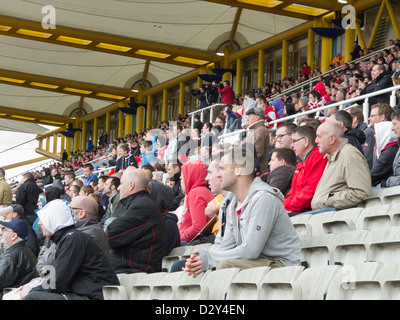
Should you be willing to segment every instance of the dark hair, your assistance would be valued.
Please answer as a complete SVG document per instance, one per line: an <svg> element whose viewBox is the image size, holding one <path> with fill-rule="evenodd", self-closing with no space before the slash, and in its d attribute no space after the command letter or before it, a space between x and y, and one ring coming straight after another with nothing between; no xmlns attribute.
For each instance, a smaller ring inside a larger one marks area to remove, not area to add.
<svg viewBox="0 0 400 320"><path fill-rule="evenodd" d="M297 133L299 136L307 138L309 142L312 146L315 146L316 135L316 131L313 126L305 125L303 126L299 126L299 127L295 129L293 133Z"/></svg>
<svg viewBox="0 0 400 320"><path fill-rule="evenodd" d="M394 111L391 115L391 118L392 120L395 119L398 121L400 121L400 110L398 110Z"/></svg>
<svg viewBox="0 0 400 320"><path fill-rule="evenodd" d="M277 158L280 160L285 160L286 164L289 165L295 166L296 164L296 155L292 148L278 148L274 149L273 153L275 153Z"/></svg>
<svg viewBox="0 0 400 320"><path fill-rule="evenodd" d="M337 121L342 121L345 127L349 130L352 128L352 119L351 115L347 112L343 110L338 110L331 115L334 116Z"/></svg>

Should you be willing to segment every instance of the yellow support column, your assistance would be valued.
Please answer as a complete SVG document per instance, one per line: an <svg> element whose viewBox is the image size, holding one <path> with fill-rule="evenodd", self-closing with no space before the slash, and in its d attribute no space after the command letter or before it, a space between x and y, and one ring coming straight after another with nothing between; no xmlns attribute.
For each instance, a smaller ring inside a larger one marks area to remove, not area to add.
<svg viewBox="0 0 400 320"><path fill-rule="evenodd" d="M178 113L182 115L183 116L185 112L184 113L185 101L185 87L186 87L184 82L180 82L179 93L179 104Z"/></svg>
<svg viewBox="0 0 400 320"><path fill-rule="evenodd" d="M391 3L390 0L384 0L385 4L386 2L386 7L391 21L397 38L400 39L400 29L396 19L396 16Z"/></svg>
<svg viewBox="0 0 400 320"><path fill-rule="evenodd" d="M110 135L111 123L111 112L107 112L106 115L106 126L105 131L106 131L108 135Z"/></svg>
<svg viewBox="0 0 400 320"><path fill-rule="evenodd" d="M87 123L88 122L84 121L82 123L82 129L81 142L82 150L86 150L87 148Z"/></svg>
<svg viewBox="0 0 400 320"><path fill-rule="evenodd" d="M239 58L238 60L237 58L236 73L236 89L235 93L238 94L242 94L243 79L243 60Z"/></svg>
<svg viewBox="0 0 400 320"><path fill-rule="evenodd" d="M45 149L48 153L50 149L50 138L48 135L46 138L46 149Z"/></svg>
<svg viewBox="0 0 400 320"><path fill-rule="evenodd" d="M287 40L283 40L282 43L282 69L281 78L283 79L288 77L288 73L289 55L289 41Z"/></svg>
<svg viewBox="0 0 400 320"><path fill-rule="evenodd" d="M162 121L168 121L168 91L167 89L163 89L163 95L162 112Z"/></svg>
<svg viewBox="0 0 400 320"><path fill-rule="evenodd" d="M367 49L363 33L362 32L360 25L360 21L358 19L356 22L356 32L358 37L359 43L361 47L364 52L365 54Z"/></svg>
<svg viewBox="0 0 400 320"><path fill-rule="evenodd" d="M258 52L258 88L260 88L264 87L265 79L264 80L265 62L265 51L261 49Z"/></svg>
<svg viewBox="0 0 400 320"><path fill-rule="evenodd" d="M53 154L55 154L55 156L58 152L57 151L58 139L58 135L56 132L53 136Z"/></svg>
<svg viewBox="0 0 400 320"><path fill-rule="evenodd" d="M93 138L92 142L95 147L97 147L98 133L98 117L96 117L92 120L94 121L93 126Z"/></svg>
<svg viewBox="0 0 400 320"><path fill-rule="evenodd" d="M72 138L70 137L66 137L66 149L65 147L67 154L68 152L68 155L69 157L72 150Z"/></svg>
<svg viewBox="0 0 400 320"><path fill-rule="evenodd" d="M223 68L228 69L230 69L230 62L229 64L230 59L230 55L232 51L232 47L227 46L227 47L224 48L224 55L223 64ZM222 81L224 81L226 80L230 82L231 83L232 74L229 72L225 72L222 77Z"/></svg>
<svg viewBox="0 0 400 320"><path fill-rule="evenodd" d="M138 106L136 117L136 132L139 132L141 128L142 129L144 128L145 112L145 108L144 106L140 106L139 108ZM138 91L139 89L138 96L138 103L144 103L144 97L143 95L144 87L143 85L139 85Z"/></svg>
<svg viewBox="0 0 400 320"><path fill-rule="evenodd" d="M39 141L39 145L38 149L43 150L43 138L41 138L37 141Z"/></svg>
<svg viewBox="0 0 400 320"><path fill-rule="evenodd" d="M153 98L150 94L148 97L147 95L147 113L146 124L146 128L149 129L152 125L152 116L153 110L152 112L153 102Z"/></svg>
<svg viewBox="0 0 400 320"><path fill-rule="evenodd" d="M118 137L122 138L124 135L124 114L123 112L119 110L118 119ZM121 101L120 100L119 105L120 108L125 107L125 101Z"/></svg>
<svg viewBox="0 0 400 320"><path fill-rule="evenodd" d="M60 155L61 157L65 148L65 136L61 135L61 140L60 151ZM60 131L65 131L66 126L65 128L65 126L61 126L60 129ZM40 145L39 148L40 150Z"/></svg>
<svg viewBox="0 0 400 320"><path fill-rule="evenodd" d="M308 38L307 57L307 64L312 70L316 67L314 66L315 54L315 32L310 28L308 31ZM302 65L304 61L301 61L301 63Z"/></svg>
<svg viewBox="0 0 400 320"><path fill-rule="evenodd" d="M385 1L382 1L382 3L376 19L374 27L369 40L368 47L368 48L372 48L374 43L379 29L380 23L383 17L383 15L385 11Z"/></svg>
<svg viewBox="0 0 400 320"><path fill-rule="evenodd" d="M208 73L207 68L206 66L201 66L199 69L199 74L206 74ZM203 80L199 77L197 77L197 88L200 88L203 83Z"/></svg>
<svg viewBox="0 0 400 320"><path fill-rule="evenodd" d="M351 61L351 53L353 49L353 45L355 40L355 36L356 32L355 29L349 28L348 27L345 31L345 51L343 55L344 57L344 61L347 62Z"/></svg>
<svg viewBox="0 0 400 320"><path fill-rule="evenodd" d="M81 150L81 133L78 129L78 131L75 131L74 136L74 152ZM80 115L78 112L74 121L74 128L79 129L80 127Z"/></svg>

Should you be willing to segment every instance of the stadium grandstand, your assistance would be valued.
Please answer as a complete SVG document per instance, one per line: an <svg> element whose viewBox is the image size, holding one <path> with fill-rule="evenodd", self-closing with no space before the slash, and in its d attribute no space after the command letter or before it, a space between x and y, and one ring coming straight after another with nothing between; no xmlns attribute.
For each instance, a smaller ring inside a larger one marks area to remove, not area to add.
<svg viewBox="0 0 400 320"><path fill-rule="evenodd" d="M0 130L35 134L37 159L22 158L0 167L0 223L1 227L0 289L3 300L206 300L225 300L234 302L195 309L202 314L244 315L245 300L400 300L400 0L298 0L232 1L222 0L126 1L104 0L37 1L3 0L0 16ZM195 310L161 305L152 314L189 316ZM54 289L44 285L52 271L56 270ZM74 274L64 277L65 266L72 266ZM8 170L22 168L17 175L9 176Z"/></svg>

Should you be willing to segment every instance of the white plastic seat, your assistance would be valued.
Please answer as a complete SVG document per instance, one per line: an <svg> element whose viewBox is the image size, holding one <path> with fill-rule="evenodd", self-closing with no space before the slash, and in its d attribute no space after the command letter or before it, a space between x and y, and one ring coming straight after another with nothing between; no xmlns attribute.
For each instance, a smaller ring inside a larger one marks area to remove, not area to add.
<svg viewBox="0 0 400 320"><path fill-rule="evenodd" d="M396 263L400 260L400 227L393 227L377 231L376 230L376 235L374 238L370 237L370 238L366 240L369 245L368 254L368 261L377 261L385 263L385 264Z"/></svg>
<svg viewBox="0 0 400 320"><path fill-rule="evenodd" d="M400 204L398 204L394 203L396 204L391 204L389 209L388 211L389 216L390 214L391 220L391 226L400 226Z"/></svg>
<svg viewBox="0 0 400 320"><path fill-rule="evenodd" d="M200 300L225 300L229 287L231 283L235 277L239 272L239 268L228 268L226 269L217 270L209 272L207 276L198 283L189 284L183 285L179 285L177 295L177 299Z"/></svg>
<svg viewBox="0 0 400 320"><path fill-rule="evenodd" d="M400 186L396 186L394 187L386 188L381 191L380 196L382 200L382 204L400 204Z"/></svg>
<svg viewBox="0 0 400 320"><path fill-rule="evenodd" d="M240 271L234 279L230 285L227 296L227 300L257 300L259 297L259 289L262 280L270 269L270 267L259 267L257 268L253 268Z"/></svg>
<svg viewBox="0 0 400 320"><path fill-rule="evenodd" d="M182 247L177 247L173 249L172 250L169 254L169 255L163 257L162 264L162 271L165 272L169 272L172 265L177 262L181 260L186 259L186 257L190 255L190 254L193 250L193 246L180 246Z"/></svg>
<svg viewBox="0 0 400 320"><path fill-rule="evenodd" d="M336 211L331 211L327 212L324 212L319 214L311 215L313 216L309 219L308 223L311 227L311 230L312 236L316 236L320 235L325 234L324 227L323 229L323 224L330 221Z"/></svg>
<svg viewBox="0 0 400 320"><path fill-rule="evenodd" d="M294 284L298 278L304 270L304 266L288 266L286 267L272 269L267 273L261 283L261 286L259 292L259 300L301 300L301 288L297 285Z"/></svg>
<svg viewBox="0 0 400 320"><path fill-rule="evenodd" d="M133 285L131 291L130 300L150 300L151 298L151 292L153 288L154 285L158 284L163 277L169 273L163 272L158 272L160 273L156 273L146 274L142 277Z"/></svg>
<svg viewBox="0 0 400 320"><path fill-rule="evenodd" d="M176 291L176 300L199 300L201 297L201 284L212 271L208 269L206 272L202 272L196 277L190 276L186 274L181 277L178 285Z"/></svg>
<svg viewBox="0 0 400 320"><path fill-rule="evenodd" d="M329 221L324 222L322 226L325 234L337 234L345 232L352 231L356 230L356 222L359 216L364 209L363 208L355 207L356 208L342 209L344 210L335 211L331 217Z"/></svg>
<svg viewBox="0 0 400 320"><path fill-rule="evenodd" d="M377 275L376 280L380 281L382 289L382 300L400 300L400 263L396 263L394 264L385 264L381 269Z"/></svg>
<svg viewBox="0 0 400 320"><path fill-rule="evenodd" d="M336 274L329 287L326 298L328 300L362 300L381 299L381 283L375 278L383 265L382 263L374 262L368 262L361 264L343 266L340 271Z"/></svg>
<svg viewBox="0 0 400 320"><path fill-rule="evenodd" d="M357 226L356 226L358 230L370 230L388 228L392 225L390 213L389 208L391 207L388 205L380 205L375 207L365 208L360 215L357 221Z"/></svg>
<svg viewBox="0 0 400 320"><path fill-rule="evenodd" d="M183 270L179 272L169 273L162 277L158 283L154 285L151 291L151 295L150 296L151 300L174 300L176 295L176 289L178 285L181 278L186 274Z"/></svg>
<svg viewBox="0 0 400 320"><path fill-rule="evenodd" d="M301 300L324 300L326 297L328 289L332 280L336 274L342 267L335 265L329 265L331 266L316 267L305 269L296 281L295 284L301 288Z"/></svg>
<svg viewBox="0 0 400 320"><path fill-rule="evenodd" d="M311 226L308 222L312 216L311 214L306 214L302 215L298 215L291 217L290 218L291 221L296 231L300 238L304 237L308 237L312 235Z"/></svg>
<svg viewBox="0 0 400 320"><path fill-rule="evenodd" d="M103 287L103 292L104 300L128 300L131 293L131 288L139 279L145 275L145 273L138 273L128 274L122 273L124 274L116 274L120 282L120 286L114 285L108 285Z"/></svg>
<svg viewBox="0 0 400 320"><path fill-rule="evenodd" d="M357 231L353 231L337 234L335 237L333 245L334 245L333 264L348 265L362 263L366 262L368 258L368 248L366 244L365 245L365 240L369 232L365 230L361 231L355 230Z"/></svg>
<svg viewBox="0 0 400 320"><path fill-rule="evenodd" d="M334 247L332 246L334 235L328 235L324 234L303 239L302 243L302 247L300 255L301 261L303 265L307 267L324 266L328 265L333 263L333 253Z"/></svg>

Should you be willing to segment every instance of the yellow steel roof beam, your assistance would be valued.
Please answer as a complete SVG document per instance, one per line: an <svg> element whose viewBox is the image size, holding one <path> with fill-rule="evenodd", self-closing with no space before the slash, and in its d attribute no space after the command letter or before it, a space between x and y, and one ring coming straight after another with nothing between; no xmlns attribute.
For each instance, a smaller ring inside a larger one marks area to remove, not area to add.
<svg viewBox="0 0 400 320"><path fill-rule="evenodd" d="M134 96L134 93L128 89L121 88L76 81L69 80L33 74L31 74L8 70L0 69L0 83L23 87L67 94L81 96L110 101L118 101L122 99Z"/></svg>
<svg viewBox="0 0 400 320"><path fill-rule="evenodd" d="M178 56L200 61L201 60L208 62L217 62L222 59L213 52L186 47L120 36L115 34L109 34L74 28L57 25L57 29L50 29L44 33L41 23L9 16L0 15L0 34L67 46L119 55L127 56L135 58L155 61L178 65L195 68L199 66L195 63L175 60Z"/></svg>

